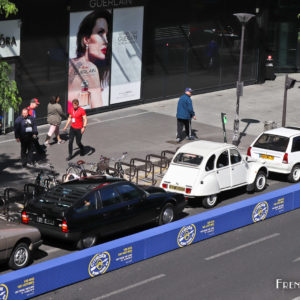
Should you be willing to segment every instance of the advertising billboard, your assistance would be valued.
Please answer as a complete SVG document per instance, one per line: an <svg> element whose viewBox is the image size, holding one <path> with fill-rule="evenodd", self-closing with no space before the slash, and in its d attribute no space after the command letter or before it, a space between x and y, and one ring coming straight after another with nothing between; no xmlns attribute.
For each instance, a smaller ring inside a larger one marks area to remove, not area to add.
<svg viewBox="0 0 300 300"><path fill-rule="evenodd" d="M100 9L70 13L69 59L68 84L68 111L72 105L72 99L79 99L79 105L85 109L92 109L106 106L117 103L140 99L142 58L143 21L144 7L127 7L129 8L106 9Z"/></svg>
<svg viewBox="0 0 300 300"><path fill-rule="evenodd" d="M113 16L112 53L111 78L111 98L110 103L112 104L140 99L141 81L142 59L143 22L144 8L142 7L134 7L132 8L124 8L114 9Z"/></svg>
<svg viewBox="0 0 300 300"><path fill-rule="evenodd" d="M69 51L68 97L68 110L70 107L73 99L78 99L80 106L86 109L91 109L109 105L109 86L111 50L110 34L111 30L111 14L110 10L102 9L91 11L70 13L70 28Z"/></svg>

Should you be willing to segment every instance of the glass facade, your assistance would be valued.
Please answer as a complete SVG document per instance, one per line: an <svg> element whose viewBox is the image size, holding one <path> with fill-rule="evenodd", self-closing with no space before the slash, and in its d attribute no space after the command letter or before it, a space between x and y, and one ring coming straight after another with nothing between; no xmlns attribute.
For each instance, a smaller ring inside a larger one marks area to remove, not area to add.
<svg viewBox="0 0 300 300"><path fill-rule="evenodd" d="M57 0L47 1L29 0L25 1L15 0L20 13L10 19L21 19L21 54L11 60L15 65L15 76L23 101L22 108L28 105L31 98L38 98L41 104L37 111L38 125L46 122L47 106L50 96L59 94L65 111L67 111L69 67L71 38L77 34L79 24L72 27L72 19L77 13L90 12L99 8L108 10L112 16L110 41L112 46L111 58L110 80L113 84L114 92L110 83L108 88L109 100L103 105L89 110L93 113L144 102L176 97L181 94L187 85L199 93L231 87L235 87L237 81L241 38L241 24L233 14L243 12L251 13L257 15L246 24L242 76L242 81L249 84L264 80L263 75L264 63L267 55L272 53L276 70L297 70L297 64L300 60L298 40L299 22L295 14L300 12L298 0L257 0L253 1L221 0L171 0L165 0L158 3L152 0L105 1L101 0ZM139 8L140 21L136 23L136 18L132 18L131 13ZM73 27L77 30L74 34L70 31Z"/></svg>
<svg viewBox="0 0 300 300"><path fill-rule="evenodd" d="M294 0L279 0L270 2L270 6L266 8L269 12L268 26L266 30L267 34L267 42L268 40L267 51L273 56L275 69L278 72L296 72L300 70L300 15L299 17L300 9L300 1Z"/></svg>
<svg viewBox="0 0 300 300"><path fill-rule="evenodd" d="M153 6L147 8L145 18L144 34L145 38L144 46L143 75L143 99L149 99L164 98L179 95L187 85L200 92L208 90L219 89L223 87L233 86L237 80L239 63L241 23L232 14L238 11L243 10L249 11L249 7L244 7L239 4L232 6L232 1L223 1L185 1L184 8L180 9L182 1L166 1L159 8L160 15L156 15L157 7ZM256 40L257 28L255 21L250 21L246 28L243 68L243 80L251 82L257 80L258 52ZM172 10L172 14L170 14L170 6L177 8ZM189 13L183 14L183 10ZM253 7L250 12L254 11Z"/></svg>

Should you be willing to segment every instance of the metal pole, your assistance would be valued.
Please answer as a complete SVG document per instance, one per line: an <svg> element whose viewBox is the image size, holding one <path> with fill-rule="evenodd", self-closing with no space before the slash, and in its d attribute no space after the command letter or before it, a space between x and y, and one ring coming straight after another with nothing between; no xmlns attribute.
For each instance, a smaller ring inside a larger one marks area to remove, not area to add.
<svg viewBox="0 0 300 300"><path fill-rule="evenodd" d="M239 69L238 76L237 89L237 93L236 112L234 122L234 133L232 141L233 144L236 145L238 144L239 134L239 102L241 94L241 81L242 67L243 53L244 43L245 23L242 23L241 41L240 50Z"/></svg>
<svg viewBox="0 0 300 300"><path fill-rule="evenodd" d="M288 91L287 82L288 76L286 73L284 88L284 97L283 104L282 121L282 127L285 127L286 125L286 115L287 99L287 89Z"/></svg>

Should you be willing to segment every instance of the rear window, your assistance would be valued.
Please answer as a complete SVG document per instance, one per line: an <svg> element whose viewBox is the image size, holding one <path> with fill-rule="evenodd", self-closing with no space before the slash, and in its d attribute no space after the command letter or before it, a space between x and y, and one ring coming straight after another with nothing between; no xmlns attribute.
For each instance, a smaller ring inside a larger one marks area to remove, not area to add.
<svg viewBox="0 0 300 300"><path fill-rule="evenodd" d="M73 184L66 185L62 184L54 187L47 192L38 199L39 202L45 204L50 204L54 205L58 207L67 208L73 206L74 203L80 199L86 194L90 191L91 191L94 186L86 185L77 185Z"/></svg>
<svg viewBox="0 0 300 300"><path fill-rule="evenodd" d="M287 137L277 135L267 134L263 134L256 142L253 147L271 150L282 152L285 152L289 142L289 138Z"/></svg>
<svg viewBox="0 0 300 300"><path fill-rule="evenodd" d="M200 165L203 159L203 157L198 155L186 153L178 153L173 162L175 163L191 165L198 166Z"/></svg>

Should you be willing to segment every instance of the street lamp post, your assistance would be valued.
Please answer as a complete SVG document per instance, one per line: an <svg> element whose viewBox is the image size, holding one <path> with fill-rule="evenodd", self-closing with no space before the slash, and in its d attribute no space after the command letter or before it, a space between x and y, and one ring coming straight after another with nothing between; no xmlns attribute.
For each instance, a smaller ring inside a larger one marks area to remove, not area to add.
<svg viewBox="0 0 300 300"><path fill-rule="evenodd" d="M243 94L243 82L241 82L242 68L243 55L244 41L245 27L247 22L254 16L253 14L243 13L237 13L233 15L236 16L240 22L242 26L241 37L240 51L239 64L238 78L237 85L237 93L236 112L234 122L234 132L232 142L234 145L238 145L239 135L239 104L240 98Z"/></svg>

